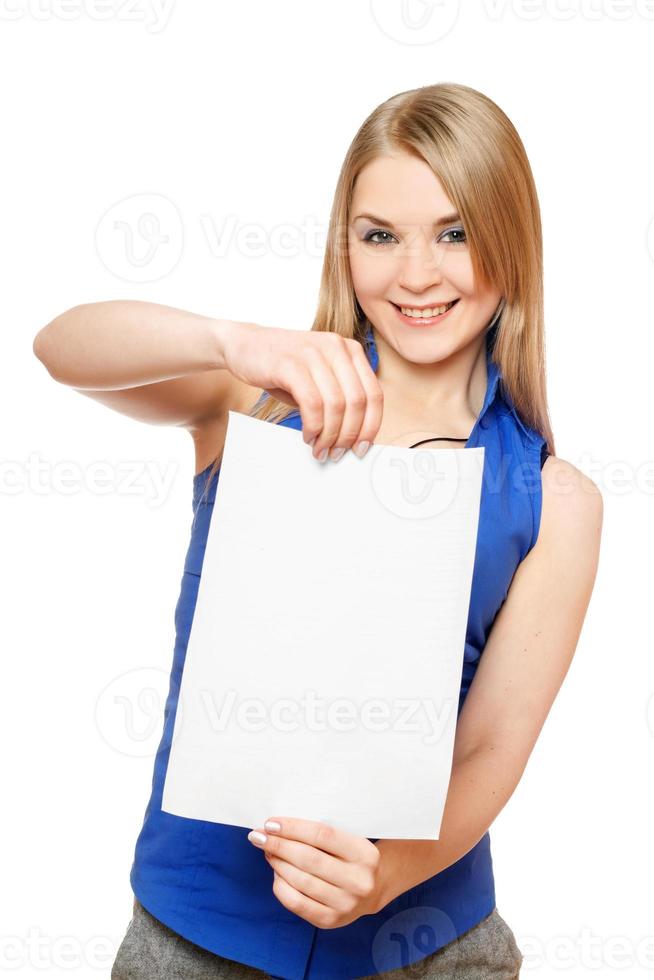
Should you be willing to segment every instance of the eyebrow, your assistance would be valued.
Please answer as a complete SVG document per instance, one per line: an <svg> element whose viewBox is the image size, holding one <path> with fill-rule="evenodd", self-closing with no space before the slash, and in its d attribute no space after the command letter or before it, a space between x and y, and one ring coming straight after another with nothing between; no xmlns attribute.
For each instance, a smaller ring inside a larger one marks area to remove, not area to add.
<svg viewBox="0 0 654 980"><path fill-rule="evenodd" d="M393 224L385 219L368 213L363 213L356 216L352 221L355 221L361 218L365 218L373 222L373 223L383 225L390 228L394 228ZM461 216L456 212L444 216L432 224L434 228L457 221L461 221Z"/></svg>

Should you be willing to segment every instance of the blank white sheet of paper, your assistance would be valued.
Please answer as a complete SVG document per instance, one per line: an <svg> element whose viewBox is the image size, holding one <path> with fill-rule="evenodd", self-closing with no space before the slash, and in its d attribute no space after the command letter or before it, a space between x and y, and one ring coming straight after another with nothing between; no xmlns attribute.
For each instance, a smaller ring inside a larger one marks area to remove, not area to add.
<svg viewBox="0 0 654 980"><path fill-rule="evenodd" d="M223 455L184 666L161 809L180 816L253 829L273 814L324 821L354 834L371 838L438 839L450 777L478 528L484 448L409 448L374 444L361 461L350 450L337 462L318 463L298 430L230 411Z"/></svg>

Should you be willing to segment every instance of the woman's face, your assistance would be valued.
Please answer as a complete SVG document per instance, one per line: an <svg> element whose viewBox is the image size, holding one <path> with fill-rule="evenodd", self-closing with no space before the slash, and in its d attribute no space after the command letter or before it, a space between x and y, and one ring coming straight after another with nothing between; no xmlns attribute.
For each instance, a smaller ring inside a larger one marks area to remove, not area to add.
<svg viewBox="0 0 654 980"><path fill-rule="evenodd" d="M494 289L479 289L474 282L471 259L462 223L438 179L424 161L405 153L376 158L361 171L355 184L348 235L350 266L356 296L366 316L386 342L408 361L424 364L444 359L480 336L491 321L501 299L501 293ZM400 314L397 307L438 307L456 300L449 312L428 320L408 319Z"/></svg>

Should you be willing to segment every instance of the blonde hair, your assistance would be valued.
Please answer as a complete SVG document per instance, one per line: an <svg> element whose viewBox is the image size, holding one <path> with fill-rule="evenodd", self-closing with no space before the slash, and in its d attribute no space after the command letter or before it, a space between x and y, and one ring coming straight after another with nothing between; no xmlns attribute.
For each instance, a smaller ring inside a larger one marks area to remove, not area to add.
<svg viewBox="0 0 654 980"><path fill-rule="evenodd" d="M549 454L556 454L546 399L542 235L539 205L532 171L521 139L508 117L491 99L471 87L454 83L440 83L398 93L379 105L365 120L350 145L339 176L331 212L316 315L311 330L335 332L363 343L369 324L355 297L347 251L347 232L355 182L362 169L376 157L400 151L413 154L429 165L463 220L475 283L499 289L503 297L491 356L501 369L503 392L509 396L524 423L544 436ZM298 410L264 392L248 415L276 423ZM213 463L207 482L207 488L220 464L222 451Z"/></svg>

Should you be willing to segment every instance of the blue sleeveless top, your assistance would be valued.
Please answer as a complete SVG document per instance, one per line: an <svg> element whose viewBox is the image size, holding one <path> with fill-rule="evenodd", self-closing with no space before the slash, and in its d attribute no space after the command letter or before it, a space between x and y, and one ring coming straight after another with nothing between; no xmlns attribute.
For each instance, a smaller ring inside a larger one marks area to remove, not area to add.
<svg viewBox="0 0 654 980"><path fill-rule="evenodd" d="M161 810L162 794L186 650L195 607L207 535L220 472L219 468L205 494L210 466L193 478L193 521L175 615L176 638L162 738L156 755L151 794L136 845L130 880L135 896L147 911L181 936L207 950L287 980L344 980L404 967L433 953L490 914L496 903L489 833L453 865L395 898L377 914L367 915L342 928L318 929L282 905L272 891L273 871L262 853L246 839L250 829L181 817ZM491 354L495 327L486 334L487 388L483 406L464 448L485 447L478 531L458 709L460 713L496 615L504 601L516 569L537 540L541 509L541 467L547 454L544 437L524 424L500 383L500 371ZM373 370L377 371L378 355L370 326L363 345ZM297 410L278 424L302 430L301 416Z"/></svg>

